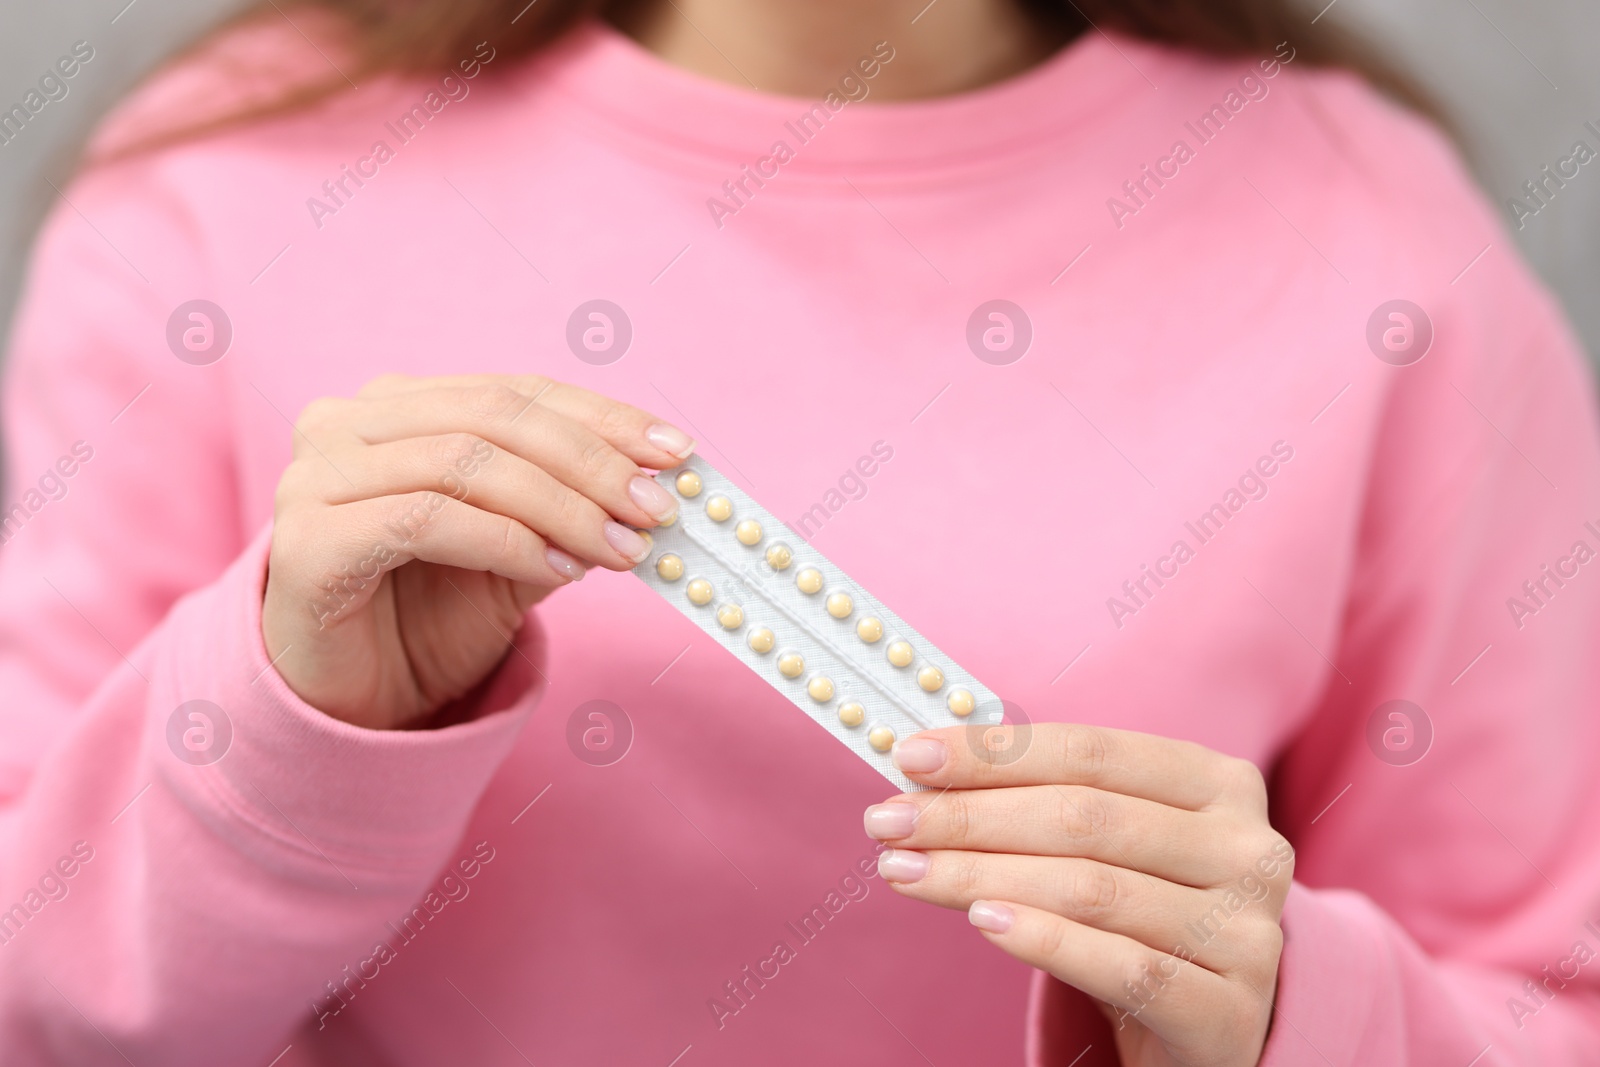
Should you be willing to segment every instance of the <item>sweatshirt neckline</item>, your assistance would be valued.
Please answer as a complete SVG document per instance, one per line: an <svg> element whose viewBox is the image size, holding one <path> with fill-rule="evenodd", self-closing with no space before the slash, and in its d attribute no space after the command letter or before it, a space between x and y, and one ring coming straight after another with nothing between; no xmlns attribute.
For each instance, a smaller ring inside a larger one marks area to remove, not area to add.
<svg viewBox="0 0 1600 1067"><path fill-rule="evenodd" d="M580 22L532 65L529 74L538 88L547 88L580 105L598 128L686 160L738 165L768 154L780 140L796 153L787 168L821 173L863 170L925 174L932 170L996 163L1034 150L1105 116L1147 86L1124 52L1136 42L1117 43L1091 29L1037 65L996 83L960 93L917 100L878 101L869 94L832 112L823 99L772 93L714 80L668 63L604 22L590 17Z"/></svg>

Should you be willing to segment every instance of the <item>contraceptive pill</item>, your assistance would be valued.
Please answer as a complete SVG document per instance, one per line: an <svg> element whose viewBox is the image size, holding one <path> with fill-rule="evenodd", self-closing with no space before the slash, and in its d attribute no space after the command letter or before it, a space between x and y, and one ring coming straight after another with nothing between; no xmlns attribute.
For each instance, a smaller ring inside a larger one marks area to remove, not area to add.
<svg viewBox="0 0 1600 1067"><path fill-rule="evenodd" d="M679 469L660 472L656 481L681 501L704 500L700 507L681 507L674 525L656 527L650 553L633 573L862 760L904 792L924 790L896 769L891 758L899 741L927 729L967 723L990 725L1002 722L1003 706L998 697L698 454ZM886 569L899 563L892 557L881 562Z"/></svg>

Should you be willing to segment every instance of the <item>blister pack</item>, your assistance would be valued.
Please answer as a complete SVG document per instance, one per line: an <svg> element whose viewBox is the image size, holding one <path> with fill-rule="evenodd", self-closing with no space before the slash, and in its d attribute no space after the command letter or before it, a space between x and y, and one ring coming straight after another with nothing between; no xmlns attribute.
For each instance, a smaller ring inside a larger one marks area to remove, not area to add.
<svg viewBox="0 0 1600 1067"><path fill-rule="evenodd" d="M669 524L651 530L652 551L633 573L903 792L925 788L907 779L891 762L895 744L921 730L963 724L998 724L1004 712L1001 700L800 537L776 519L698 454L679 467L658 473L656 480L679 500L679 512Z"/></svg>

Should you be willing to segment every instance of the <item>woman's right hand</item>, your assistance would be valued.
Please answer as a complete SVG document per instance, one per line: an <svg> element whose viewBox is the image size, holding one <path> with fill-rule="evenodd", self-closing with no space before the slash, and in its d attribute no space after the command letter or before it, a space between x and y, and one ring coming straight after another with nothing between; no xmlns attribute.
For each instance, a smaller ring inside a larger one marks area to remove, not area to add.
<svg viewBox="0 0 1600 1067"><path fill-rule="evenodd" d="M627 571L648 554L648 540L629 527L652 527L676 512L675 500L639 469L674 467L693 450L692 439L652 415L586 390L535 376L380 377L351 399L323 398L308 405L295 428L294 457L278 485L262 626L267 653L290 688L309 704L343 721L377 730L411 727L476 687L502 660L529 607L560 586L582 578L587 564Z"/></svg>

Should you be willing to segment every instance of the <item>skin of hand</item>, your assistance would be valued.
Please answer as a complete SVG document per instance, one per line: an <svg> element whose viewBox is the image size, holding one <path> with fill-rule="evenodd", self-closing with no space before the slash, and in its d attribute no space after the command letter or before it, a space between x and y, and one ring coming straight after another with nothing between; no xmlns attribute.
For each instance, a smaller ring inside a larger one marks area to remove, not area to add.
<svg viewBox="0 0 1600 1067"><path fill-rule="evenodd" d="M289 687L308 704L337 719L372 729L414 728L479 685L505 656L530 607L556 589L582 578L588 565L627 571L649 553L648 535L636 533L676 514L676 502L642 469L674 467L694 449L691 438L653 415L583 389L536 376L380 377L351 398L321 398L307 406L294 428L294 454L278 485L262 620L266 652Z"/></svg>
<svg viewBox="0 0 1600 1067"><path fill-rule="evenodd" d="M1294 866L1293 848L1268 822L1266 787L1256 766L1188 742L1091 726L1050 723L1012 727L958 727L917 734L895 750L896 765L932 791L898 795L865 811L867 834L894 846L879 857L880 874L903 896L964 910L991 944L1094 998L1113 1025L1121 1063L1130 1067L1251 1067L1259 1062L1271 1023L1283 937L1280 921Z"/></svg>

